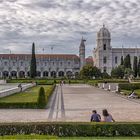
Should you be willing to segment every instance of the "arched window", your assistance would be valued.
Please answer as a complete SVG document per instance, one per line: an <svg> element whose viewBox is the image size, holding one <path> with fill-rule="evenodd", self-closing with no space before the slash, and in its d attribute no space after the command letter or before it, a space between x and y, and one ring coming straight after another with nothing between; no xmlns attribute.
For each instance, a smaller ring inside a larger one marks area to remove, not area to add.
<svg viewBox="0 0 140 140"><path fill-rule="evenodd" d="M8 71L4 71L3 74L4 79L5 78L9 76L9 72Z"/></svg>
<svg viewBox="0 0 140 140"><path fill-rule="evenodd" d="M19 77L24 78L25 76L25 72L24 71L20 71L19 73Z"/></svg>
<svg viewBox="0 0 140 140"><path fill-rule="evenodd" d="M116 55L115 60L115 64L117 64L118 63L118 59Z"/></svg>
<svg viewBox="0 0 140 140"><path fill-rule="evenodd" d="M103 61L104 65L105 64L107 63L107 59L106 56L104 56Z"/></svg>
<svg viewBox="0 0 140 140"><path fill-rule="evenodd" d="M58 73L59 77L64 77L64 73L65 72L61 71Z"/></svg>
<svg viewBox="0 0 140 140"><path fill-rule="evenodd" d="M106 50L106 44L104 44L103 49L104 50Z"/></svg>
<svg viewBox="0 0 140 140"><path fill-rule="evenodd" d="M48 75L48 71L44 71L43 73L43 77L47 77Z"/></svg>
<svg viewBox="0 0 140 140"><path fill-rule="evenodd" d="M17 77L17 72L16 71L12 71L11 74L12 77Z"/></svg>
<svg viewBox="0 0 140 140"><path fill-rule="evenodd" d="M56 72L54 71L51 72L51 77L55 78L56 76Z"/></svg>

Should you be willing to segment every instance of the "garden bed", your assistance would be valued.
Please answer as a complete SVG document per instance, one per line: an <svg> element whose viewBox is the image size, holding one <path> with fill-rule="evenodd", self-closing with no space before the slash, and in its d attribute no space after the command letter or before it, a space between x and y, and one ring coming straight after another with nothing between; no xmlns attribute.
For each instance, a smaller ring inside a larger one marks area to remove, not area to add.
<svg viewBox="0 0 140 140"><path fill-rule="evenodd" d="M44 86L39 85L38 86L30 88L27 90L23 92L17 93L10 96L5 97L0 99L0 108L38 108L38 104L37 101L39 93L38 94L40 87L44 87L45 91L46 98L46 102L48 102L48 99L49 97L52 93L55 87L54 85L42 85Z"/></svg>

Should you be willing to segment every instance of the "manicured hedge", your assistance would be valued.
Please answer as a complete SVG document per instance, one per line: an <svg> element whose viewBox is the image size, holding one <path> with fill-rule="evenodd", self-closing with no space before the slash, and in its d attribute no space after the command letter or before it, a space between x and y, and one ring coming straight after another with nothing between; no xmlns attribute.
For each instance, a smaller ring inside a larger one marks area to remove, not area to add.
<svg viewBox="0 0 140 140"><path fill-rule="evenodd" d="M124 79L104 79L102 80L98 80L99 83L105 83L103 82L112 83L128 83L128 80Z"/></svg>
<svg viewBox="0 0 140 140"><path fill-rule="evenodd" d="M140 123L90 123L70 122L65 123L67 122L62 123L58 122L59 123L53 122L31 123L27 122L29 123L6 123L0 124L0 135L8 135L27 134L35 134L48 135L52 135L61 137L61 136L65 137L80 136L78 137L95 136L136 136L140 136Z"/></svg>
<svg viewBox="0 0 140 140"><path fill-rule="evenodd" d="M16 109L21 108L32 108L33 109L38 108L38 106L37 102L23 102L25 103L19 102L17 100L16 104L14 101L14 103L10 102L12 103L0 102L0 108L2 109L4 108L7 109L5 108L12 109L18 108Z"/></svg>
<svg viewBox="0 0 140 140"><path fill-rule="evenodd" d="M119 84L120 91L121 90L133 90L140 89L140 83L122 83L124 84Z"/></svg>
<svg viewBox="0 0 140 140"><path fill-rule="evenodd" d="M12 108L26 108L35 109L39 108L39 106L37 102L22 102L24 103L20 102L17 101L16 103L14 102L15 103L10 102L12 103L0 102L0 108L9 108L7 109ZM47 105L49 98L53 92L55 88L55 85L54 85L49 89L47 90L46 95L47 93L46 100L46 105Z"/></svg>

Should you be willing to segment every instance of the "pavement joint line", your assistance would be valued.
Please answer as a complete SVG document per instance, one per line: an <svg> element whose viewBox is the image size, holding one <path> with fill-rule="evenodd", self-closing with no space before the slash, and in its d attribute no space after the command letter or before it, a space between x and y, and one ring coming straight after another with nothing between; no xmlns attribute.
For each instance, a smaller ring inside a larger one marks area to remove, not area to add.
<svg viewBox="0 0 140 140"><path fill-rule="evenodd" d="M56 97L57 102L56 115L56 121L58 119L59 107L59 98L60 94L59 90L59 86L58 85L57 95L57 99Z"/></svg>
<svg viewBox="0 0 140 140"><path fill-rule="evenodd" d="M57 85L53 94L55 95L51 98L53 99L52 102L51 107L50 105L50 110L48 118L49 121L51 121L53 117L55 106L57 93L58 87Z"/></svg>
<svg viewBox="0 0 140 140"><path fill-rule="evenodd" d="M62 120L65 120L65 110L64 103L63 92L62 85L61 87L61 114Z"/></svg>

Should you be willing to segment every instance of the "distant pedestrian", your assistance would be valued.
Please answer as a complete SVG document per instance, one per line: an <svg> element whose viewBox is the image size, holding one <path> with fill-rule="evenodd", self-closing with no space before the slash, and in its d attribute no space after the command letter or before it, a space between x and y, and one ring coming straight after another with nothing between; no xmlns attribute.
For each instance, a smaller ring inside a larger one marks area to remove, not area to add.
<svg viewBox="0 0 140 140"><path fill-rule="evenodd" d="M105 109L102 111L104 119L103 121L106 122L115 122L115 121L112 116L113 115L109 114L107 110Z"/></svg>
<svg viewBox="0 0 140 140"><path fill-rule="evenodd" d="M64 81L62 79L61 83L63 87L64 84Z"/></svg>
<svg viewBox="0 0 140 140"><path fill-rule="evenodd" d="M18 88L20 88L20 92L22 92L22 85L20 84L19 83Z"/></svg>
<svg viewBox="0 0 140 140"><path fill-rule="evenodd" d="M94 122L100 122L101 120L101 116L96 112L98 111L94 110L92 111L91 120L89 121Z"/></svg>

